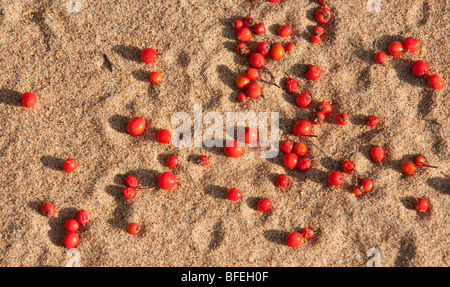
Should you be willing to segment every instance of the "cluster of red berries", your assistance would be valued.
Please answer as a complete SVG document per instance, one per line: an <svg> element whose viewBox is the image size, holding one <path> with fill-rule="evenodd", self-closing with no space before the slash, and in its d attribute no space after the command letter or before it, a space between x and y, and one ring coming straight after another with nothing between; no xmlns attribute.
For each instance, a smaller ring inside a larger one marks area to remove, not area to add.
<svg viewBox="0 0 450 287"><path fill-rule="evenodd" d="M152 48L145 48L141 50L140 57L141 61L145 63L146 64L150 64L154 62L158 57L158 54L156 50ZM149 77L150 81L155 84L157 84L161 81L162 77L161 73L157 71L152 71L154 72L150 72Z"/></svg>
<svg viewBox="0 0 450 287"><path fill-rule="evenodd" d="M412 71L413 75L419 78L426 78L429 86L434 89L441 89L446 85L442 79L439 75L435 74L428 76L430 69L429 65L423 60L418 60L412 63ZM390 55L394 57L399 57L406 53L414 53L419 49L421 45L420 40L416 39L412 37L408 37L404 39L403 43L398 41L394 41L389 45L388 50ZM380 51L375 54L375 63L385 64L388 60L388 56L383 52Z"/></svg>
<svg viewBox="0 0 450 287"><path fill-rule="evenodd" d="M325 7L325 5L324 1L320 0L318 0L319 4L321 7L315 10L315 17L318 22L322 24L324 24L328 23L331 18L332 13L330 9ZM313 28L313 34L311 37L311 41L312 43L317 44L321 42L321 37L324 33L325 31L323 27L319 25Z"/></svg>
<svg viewBox="0 0 450 287"><path fill-rule="evenodd" d="M410 161L403 162L401 166L403 172L408 175L413 175L416 170L416 166L419 167L426 167L437 168L436 166L432 166L427 164L424 156L420 155L419 154L416 158L414 163Z"/></svg>
<svg viewBox="0 0 450 287"><path fill-rule="evenodd" d="M296 247L300 244L303 239L307 239L311 238L314 234L314 233L311 229L307 228L303 228L301 232L295 232L289 233L286 237L286 244L291 247Z"/></svg>
<svg viewBox="0 0 450 287"><path fill-rule="evenodd" d="M308 157L303 157L307 154L308 150L307 145L302 142L296 142L295 144L289 140L285 140L280 143L280 149L284 154L283 158L282 158L284 166L289 169L294 169L296 166L299 170L304 171L308 170L311 166L311 159Z"/></svg>

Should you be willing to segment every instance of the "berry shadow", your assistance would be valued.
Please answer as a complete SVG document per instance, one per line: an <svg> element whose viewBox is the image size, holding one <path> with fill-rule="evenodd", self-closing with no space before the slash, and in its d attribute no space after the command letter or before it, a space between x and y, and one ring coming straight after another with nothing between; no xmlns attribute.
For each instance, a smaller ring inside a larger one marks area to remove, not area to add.
<svg viewBox="0 0 450 287"><path fill-rule="evenodd" d="M246 202L247 206L254 210L257 210L257 207L258 201L262 199L262 197L248 197L246 200Z"/></svg>
<svg viewBox="0 0 450 287"><path fill-rule="evenodd" d="M267 240L277 244L284 245L286 245L286 238L289 233L289 232L282 230L266 230L268 231L264 231L264 236Z"/></svg>
<svg viewBox="0 0 450 287"><path fill-rule="evenodd" d="M305 77L306 73L308 70L309 65L307 64L300 63L296 63L289 68L288 72L291 76L292 77L298 81L301 79L306 79ZM299 81L299 85L300 85L303 87L301 88L307 92L308 92L310 88L310 86L307 81L305 85L302 85L301 84Z"/></svg>
<svg viewBox="0 0 450 287"><path fill-rule="evenodd" d="M322 167L323 167L329 171L340 171L341 169L341 164L342 160L338 160L332 157L326 156L322 156L319 161Z"/></svg>
<svg viewBox="0 0 450 287"><path fill-rule="evenodd" d="M121 186L117 185L109 185L105 187L105 192L110 195L113 196L116 202L116 207L113 212L113 217L107 220L108 223L112 225L112 226L121 230L125 229L129 223L128 218L133 212L133 199L125 199L123 196L123 190L125 185Z"/></svg>
<svg viewBox="0 0 450 287"><path fill-rule="evenodd" d="M140 59L140 55L141 49L137 47L133 46L121 45L117 45L113 46L113 51L122 57L127 60L130 60L136 62L141 62Z"/></svg>
<svg viewBox="0 0 450 287"><path fill-rule="evenodd" d="M418 113L423 116L428 116L435 106L435 94L433 89L429 88L424 88L421 93L420 92L421 97L420 101L417 107Z"/></svg>
<svg viewBox="0 0 450 287"><path fill-rule="evenodd" d="M203 191L204 191L204 193L215 198L220 199L227 199L227 195L229 190L229 188L224 187L216 185L208 184L210 185L206 185Z"/></svg>
<svg viewBox="0 0 450 287"><path fill-rule="evenodd" d="M218 74L219 79L227 86L231 88L233 90L237 90L237 88L235 85L235 79L236 75L231 69L224 65L218 65L216 68L216 70Z"/></svg>
<svg viewBox="0 0 450 287"><path fill-rule="evenodd" d="M365 126L366 124L366 120L368 116L364 114L352 114L350 117L349 122L354 125L358 125Z"/></svg>
<svg viewBox="0 0 450 287"><path fill-rule="evenodd" d="M121 133L127 133L127 124L129 120L129 118L121 115L115 114L108 119L108 121L111 127L112 128L118 132Z"/></svg>
<svg viewBox="0 0 450 287"><path fill-rule="evenodd" d="M3 89L0 89L0 103L3 103L10 106L19 106L17 107L23 106L21 101L22 93L19 92L14 90L1 88Z"/></svg>
<svg viewBox="0 0 450 287"><path fill-rule="evenodd" d="M131 72L132 75L136 80L147 83L150 83L149 74L149 72L144 70L135 70Z"/></svg>
<svg viewBox="0 0 450 287"><path fill-rule="evenodd" d="M401 81L406 82L411 85L416 87L420 87L425 89L429 89L428 86L426 78L419 78L414 76L411 71L413 62L415 62L411 59L408 59L404 58L402 59L397 61L393 61L391 66L393 67L396 72L397 76Z"/></svg>
<svg viewBox="0 0 450 287"><path fill-rule="evenodd" d="M64 227L65 221L72 218L75 218L77 210L78 209L71 207L58 210L55 217L49 218L48 223L51 228L48 232L49 240L57 246L64 246L63 239L67 232Z"/></svg>
<svg viewBox="0 0 450 287"><path fill-rule="evenodd" d="M412 258L416 255L417 251L417 249L414 238L411 233L406 233L399 243L400 246L394 263L394 267L410 267L410 262Z"/></svg>
<svg viewBox="0 0 450 287"><path fill-rule="evenodd" d="M104 61L102 67L106 68L107 69L111 72L113 72L113 65L109 58L106 54L103 54Z"/></svg>
<svg viewBox="0 0 450 287"><path fill-rule="evenodd" d="M444 194L450 195L450 176L448 175L444 176L446 177L436 177L428 178L426 181L427 185L429 186L435 190Z"/></svg>
<svg viewBox="0 0 450 287"><path fill-rule="evenodd" d="M411 196L407 196L400 199L401 202L405 208L411 210L415 210L415 198Z"/></svg>
<svg viewBox="0 0 450 287"><path fill-rule="evenodd" d="M228 39L237 41L236 34L237 33L235 29L233 27L233 21L237 19L241 19L243 17L235 16L237 17L223 18L219 19L219 21L223 27L222 31L222 35L223 37Z"/></svg>
<svg viewBox="0 0 450 287"><path fill-rule="evenodd" d="M309 170L305 171L304 171L306 179L319 184L323 186L327 186L328 182L327 180L328 174L328 173L317 168L313 167L312 166Z"/></svg>
<svg viewBox="0 0 450 287"><path fill-rule="evenodd" d="M63 170L63 166L65 159L56 157L54 156L42 156L40 159L42 164L46 167L50 168L57 171L61 171Z"/></svg>

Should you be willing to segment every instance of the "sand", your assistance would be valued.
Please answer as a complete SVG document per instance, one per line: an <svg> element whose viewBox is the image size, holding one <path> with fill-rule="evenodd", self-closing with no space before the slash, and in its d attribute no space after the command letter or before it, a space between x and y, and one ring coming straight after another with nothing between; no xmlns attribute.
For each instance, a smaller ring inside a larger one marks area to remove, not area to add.
<svg viewBox="0 0 450 287"><path fill-rule="evenodd" d="M367 12L366 1L332 1L333 18L325 27L325 35L318 46L309 41L317 1L289 0L272 3L263 0L251 2L242 0L204 1L103 1L81 0L80 12L68 12L66 0L3 0L0 6L0 183L0 266L67 266L67 249L62 244L64 220L75 217L76 210L85 209L90 213L89 229L82 233L79 245L82 266L365 266L374 255L366 253L373 248L379 250L378 266L450 266L449 214L450 192L449 136L450 132L448 86L438 91L430 89L424 79L415 78L410 71L412 61L426 59L432 71L449 83L449 2L445 0L380 1L380 12ZM233 79L248 68L248 59L239 57L234 50L238 42L230 21L249 14L267 26L267 34L254 36L250 47L263 40L272 43L294 42L297 48L279 61L268 60L266 64L282 87L287 73L298 80L301 91L313 93L315 102L326 99L332 103L333 114L346 111L351 117L351 123L343 127L334 124L333 116L328 117L323 125L312 128L318 138L303 138L311 156L317 155L310 171L288 170L283 166L281 153L274 159L260 158L258 150L247 148L241 158L228 158L219 147L176 147L155 142L154 131L161 128L176 129L170 122L175 111L182 111L192 115L194 104L201 104L203 112L215 111L221 114L236 111L279 112L281 134L289 132L297 120L310 118L313 110L296 107L294 94L285 92L272 85L263 84L264 97L250 101L244 108L235 102L238 92ZM178 180L177 187L169 191L158 189L142 191L132 200L125 200L122 194L124 176L134 173L143 185L154 185L160 172L169 171L164 160L171 154L178 154L182 165L174 171ZM360 146L357 158L358 175L374 180L374 190L360 198L351 193L352 176L346 176L343 186L333 187L326 182L327 173L340 169L341 161L353 158L356 143ZM412 36L421 40L421 50L392 60L387 67L373 63L373 44L377 39L377 49L386 52L390 42ZM381 167L370 159L368 139L382 126L387 130L375 140L386 148L387 156ZM419 153L439 169L422 169L412 176L403 176L400 166L403 161L412 160ZM126 132L126 123L132 116L142 116L152 124L144 136L133 137ZM285 235L305 227L313 229L316 234L296 248L285 246ZM154 63L147 65L139 60L139 50L149 46L163 52ZM32 90L38 97L38 104L26 110L20 103L21 93ZM49 219L38 213L41 201L54 202L58 215ZM309 82L304 75L309 63L322 68L322 78ZM422 215L413 208L415 197L426 197L432 210ZM271 212L256 211L256 201L267 196L274 202ZM276 35L279 25L291 23L295 34L286 40ZM282 190L273 184L278 173L286 173L291 179L290 186ZM129 222L139 222L146 230L135 238L125 231ZM80 164L75 172L67 174L62 169L62 162L69 156ZM226 200L226 193L232 186L242 191L242 199L236 203ZM154 86L148 80L148 73L154 70L163 72L163 82ZM381 117L376 129L364 126L364 118L371 114ZM210 164L204 168L193 160L201 154L210 155Z"/></svg>

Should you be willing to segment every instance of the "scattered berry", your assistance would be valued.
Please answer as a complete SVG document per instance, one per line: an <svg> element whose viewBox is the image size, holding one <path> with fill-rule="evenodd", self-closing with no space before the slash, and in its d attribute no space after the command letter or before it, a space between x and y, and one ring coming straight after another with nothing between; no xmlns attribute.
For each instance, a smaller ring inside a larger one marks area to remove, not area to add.
<svg viewBox="0 0 450 287"><path fill-rule="evenodd" d="M296 167L298 163L298 155L294 153L290 152L292 153L288 153L283 156L283 162L284 166L290 169L292 169Z"/></svg>
<svg viewBox="0 0 450 287"><path fill-rule="evenodd" d="M129 187L133 187L134 188L138 186L138 181L136 177L132 175L128 175L125 179L125 182Z"/></svg>
<svg viewBox="0 0 450 287"><path fill-rule="evenodd" d="M47 202L43 204L42 203L40 210L43 215L49 218L54 217L56 213L56 209L54 205L51 203Z"/></svg>
<svg viewBox="0 0 450 287"><path fill-rule="evenodd" d="M418 156L417 156L415 160L415 164L418 166L430 167L433 168L437 168L439 167L433 166L426 164L426 160L424 156L420 155Z"/></svg>
<svg viewBox="0 0 450 287"><path fill-rule="evenodd" d="M320 125L324 122L325 118L325 115L321 112L316 112L318 113L314 113L312 117L312 121L311 119L312 124L316 125Z"/></svg>
<svg viewBox="0 0 450 287"><path fill-rule="evenodd" d="M265 59L263 55L259 53L252 53L250 56L250 65L255 68L260 68L264 66L265 66Z"/></svg>
<svg viewBox="0 0 450 287"><path fill-rule="evenodd" d="M268 198L264 198L260 200L259 201L257 204L257 209L264 212L269 210L272 206L272 202Z"/></svg>
<svg viewBox="0 0 450 287"><path fill-rule="evenodd" d="M251 16L247 16L244 20L244 24L246 27L250 27L253 26L254 22L253 18Z"/></svg>
<svg viewBox="0 0 450 287"><path fill-rule="evenodd" d="M346 125L349 121L349 119L348 114L344 113L341 113L337 115L336 114L335 119L336 123L340 125Z"/></svg>
<svg viewBox="0 0 450 287"><path fill-rule="evenodd" d="M375 162L381 162L385 157L385 152L384 148L383 148L379 146L375 146L371 148L370 154L372 158Z"/></svg>
<svg viewBox="0 0 450 287"><path fill-rule="evenodd" d="M412 38L414 37L407 37L403 42L403 44L402 44L405 51L406 52L413 53L417 51L420 47L420 41L417 39Z"/></svg>
<svg viewBox="0 0 450 287"><path fill-rule="evenodd" d="M288 37L292 35L292 29L290 25L282 25L278 30L278 35L282 37Z"/></svg>
<svg viewBox="0 0 450 287"><path fill-rule="evenodd" d="M379 117L378 117L371 115L372 116L368 116L366 120L366 124L367 126L371 126L372 127L377 125L379 121Z"/></svg>
<svg viewBox="0 0 450 287"><path fill-rule="evenodd" d="M237 97L237 102L242 104L246 104L248 102L247 97L244 93L239 93Z"/></svg>
<svg viewBox="0 0 450 287"><path fill-rule="evenodd" d="M150 81L155 84L158 84L161 80L162 76L160 72L151 72L149 76Z"/></svg>
<svg viewBox="0 0 450 287"><path fill-rule="evenodd" d="M232 201L236 201L240 199L241 197L241 192L236 188L232 188L228 191L227 198Z"/></svg>
<svg viewBox="0 0 450 287"><path fill-rule="evenodd" d="M412 73L417 77L422 77L426 76L429 72L429 70L430 70L428 65L425 61L421 60L417 60L419 61L415 61L412 65Z"/></svg>
<svg viewBox="0 0 450 287"><path fill-rule="evenodd" d="M403 54L404 50L402 43L398 42L399 41L395 41L391 43L388 48L389 52L392 56L397 57L401 56Z"/></svg>
<svg viewBox="0 0 450 287"><path fill-rule="evenodd" d="M306 78L310 80L315 80L321 77L321 71L319 67L314 65L310 65L306 74Z"/></svg>
<svg viewBox="0 0 450 287"><path fill-rule="evenodd" d="M76 220L77 220L79 224L84 224L88 222L88 214L86 210L79 210L76 214Z"/></svg>
<svg viewBox="0 0 450 287"><path fill-rule="evenodd" d="M136 223L130 223L127 227L126 229L129 234L134 235L138 235L142 230L142 228L140 224Z"/></svg>
<svg viewBox="0 0 450 287"><path fill-rule="evenodd" d="M63 168L65 172L72 172L76 169L78 165L76 161L69 158L68 158L64 161L63 166Z"/></svg>
<svg viewBox="0 0 450 287"><path fill-rule="evenodd" d="M146 48L142 50L140 54L140 58L144 63L149 64L155 61L157 57L157 52L155 49L151 48Z"/></svg>
<svg viewBox="0 0 450 287"><path fill-rule="evenodd" d="M360 188L356 186L352 188L354 189L352 190L355 195L360 196L362 193Z"/></svg>
<svg viewBox="0 0 450 287"><path fill-rule="evenodd" d="M428 77L428 84L431 88L436 89L442 89L444 86L445 85L443 81L439 75L435 74L434 74Z"/></svg>
<svg viewBox="0 0 450 287"><path fill-rule="evenodd" d="M258 23L260 24L255 25L254 30L254 32L258 34L262 34L266 32L266 28L264 24L262 23Z"/></svg>
<svg viewBox="0 0 450 287"><path fill-rule="evenodd" d="M295 144L293 148L293 152L299 156L304 156L307 152L308 151L307 147L304 143L300 142L299 142Z"/></svg>
<svg viewBox="0 0 450 287"><path fill-rule="evenodd" d="M279 174L276 179L275 184L279 187L283 188L287 186L289 183L289 177L288 179L287 175L283 174Z"/></svg>
<svg viewBox="0 0 450 287"><path fill-rule="evenodd" d="M255 49L257 53L259 53L263 55L264 56L268 55L268 54L270 50L270 45L266 42L262 42L258 43Z"/></svg>
<svg viewBox="0 0 450 287"><path fill-rule="evenodd" d="M127 124L127 131L131 134L136 136L142 134L145 130L146 126L146 122L144 118L140 117L134 117L130 119Z"/></svg>
<svg viewBox="0 0 450 287"><path fill-rule="evenodd" d="M332 109L331 105L326 101L320 101L316 107L316 111L319 113L323 113L325 115L329 115L327 114L331 113Z"/></svg>
<svg viewBox="0 0 450 287"><path fill-rule="evenodd" d="M297 232L293 232L293 233L288 234L286 238L286 242L288 246L293 247L294 247L298 246L301 242L303 238L302 234Z"/></svg>
<svg viewBox="0 0 450 287"><path fill-rule="evenodd" d="M316 20L320 23L326 23L330 20L331 16L331 12L330 9L323 7L319 8L318 8L315 13Z"/></svg>
<svg viewBox="0 0 450 287"><path fill-rule="evenodd" d="M166 162L166 165L170 168L174 168L178 166L179 164L179 160L177 156L175 155L171 155L167 158Z"/></svg>
<svg viewBox="0 0 450 287"><path fill-rule="evenodd" d="M244 150L244 144L241 142L236 140L232 140L232 141L227 142L224 148L224 152L230 157L236 158L242 155Z"/></svg>
<svg viewBox="0 0 450 287"><path fill-rule="evenodd" d="M376 53L374 58L375 62L381 64L385 64L388 60L388 59L387 55L383 52L380 52Z"/></svg>
<svg viewBox="0 0 450 287"><path fill-rule="evenodd" d="M289 153L292 152L294 144L290 141L288 140L286 140L280 143L280 150L285 153Z"/></svg>
<svg viewBox="0 0 450 287"><path fill-rule="evenodd" d="M176 178L174 174L170 172L162 172L158 177L158 183L159 187L165 190L169 190L173 188L175 186L176 182Z"/></svg>
<svg viewBox="0 0 450 287"><path fill-rule="evenodd" d="M70 232L76 232L79 228L79 222L74 219L69 219L65 221L64 226L65 229Z"/></svg>
<svg viewBox="0 0 450 287"><path fill-rule="evenodd" d="M415 204L416 210L418 210L420 212L426 212L429 208L429 204L427 200L423 198L418 198L415 200Z"/></svg>
<svg viewBox="0 0 450 287"><path fill-rule="evenodd" d="M285 49L281 44L277 43L271 47L270 54L271 54L271 58L275 60L279 60L283 58L285 54Z"/></svg>
<svg viewBox="0 0 450 287"><path fill-rule="evenodd" d="M67 248L74 248L78 245L79 241L79 236L74 232L70 232L66 234L63 239L63 243L66 247Z"/></svg>
<svg viewBox="0 0 450 287"><path fill-rule="evenodd" d="M412 175L415 171L415 166L413 162L407 161L403 163L402 163L401 167L404 173L409 174L407 175Z"/></svg>
<svg viewBox="0 0 450 287"><path fill-rule="evenodd" d="M259 73L257 69L255 68L249 68L247 71L247 72L246 76L251 80L255 80L259 78Z"/></svg>
<svg viewBox="0 0 450 287"><path fill-rule="evenodd" d="M313 34L320 37L321 36L324 34L324 28L320 26L315 26L313 29Z"/></svg>
<svg viewBox="0 0 450 287"><path fill-rule="evenodd" d="M123 192L124 198L129 199L131 199L135 197L136 195L136 189L132 187L127 187L123 189Z"/></svg>
<svg viewBox="0 0 450 287"><path fill-rule="evenodd" d="M242 20L238 19L236 20L234 20L232 24L233 28L237 30L241 29L242 27L243 29L244 23Z"/></svg>
<svg viewBox="0 0 450 287"><path fill-rule="evenodd" d="M156 136L156 140L160 143L162 143L166 144L171 143L171 134L169 130L165 129L161 129L157 132Z"/></svg>
<svg viewBox="0 0 450 287"><path fill-rule="evenodd" d="M312 35L311 38L311 42L315 44L317 44L321 42L321 37L316 35Z"/></svg>
<svg viewBox="0 0 450 287"><path fill-rule="evenodd" d="M294 51L295 49L295 44L291 42L290 42L286 44L285 47L285 51Z"/></svg>
<svg viewBox="0 0 450 287"><path fill-rule="evenodd" d="M243 57L248 57L250 54L250 50L246 44L244 43L239 43L236 48L236 53L239 55Z"/></svg>
<svg viewBox="0 0 450 287"><path fill-rule="evenodd" d="M304 228L304 230L303 228L301 232L303 237L303 238L307 239L312 237L314 234L314 232L309 228Z"/></svg>
<svg viewBox="0 0 450 287"><path fill-rule="evenodd" d="M34 93L30 92L25 92L22 96L22 103L25 108L30 108L34 106L35 105L37 101L37 97Z"/></svg>
<svg viewBox="0 0 450 287"><path fill-rule="evenodd" d="M296 103L299 107L306 108L309 106L312 100L312 97L307 93L302 93L298 95L296 99Z"/></svg>
<svg viewBox="0 0 450 287"><path fill-rule="evenodd" d="M349 174L353 173L354 169L355 169L355 165L353 161L347 160L346 160L341 163L341 167L344 172Z"/></svg>
<svg viewBox="0 0 450 287"><path fill-rule="evenodd" d="M362 190L367 193L371 191L373 188L373 181L369 179L364 179L360 182L359 186L361 190L362 188Z"/></svg>
<svg viewBox="0 0 450 287"><path fill-rule="evenodd" d="M199 158L199 165L200 163L203 167L204 166L208 165L209 161L209 157L205 155L200 155Z"/></svg>
<svg viewBox="0 0 450 287"><path fill-rule="evenodd" d="M246 95L251 98L259 98L261 95L262 97L262 89L260 85L256 83L250 83L247 88L246 91Z"/></svg>
<svg viewBox="0 0 450 287"><path fill-rule="evenodd" d="M250 80L247 76L243 74L239 74L235 79L235 83L239 90L240 89L244 89L250 84Z"/></svg>
<svg viewBox="0 0 450 287"><path fill-rule="evenodd" d="M306 170L310 169L311 165L311 159L306 157L302 158L301 157L298 161L297 168L302 171L306 171Z"/></svg>
<svg viewBox="0 0 450 287"><path fill-rule="evenodd" d="M300 135L306 135L304 136L310 135L312 131L312 127L311 122L310 122L306 120L301 120L297 121L293 128L293 134L297 136Z"/></svg>
<svg viewBox="0 0 450 287"><path fill-rule="evenodd" d="M327 179L330 184L336 186L341 185L343 182L344 178L341 172L335 171L336 172L332 172L328 175Z"/></svg>
<svg viewBox="0 0 450 287"><path fill-rule="evenodd" d="M242 136L241 134L241 139L243 139L245 143L249 144L253 144L257 142L258 138L258 134L256 130L254 128L250 127L246 127L244 130Z"/></svg>
<svg viewBox="0 0 450 287"><path fill-rule="evenodd" d="M246 42L250 41L252 37L252 35L251 30L245 27L240 29L237 32L237 39L242 42Z"/></svg>
<svg viewBox="0 0 450 287"><path fill-rule="evenodd" d="M288 77L288 79L286 81L286 91L289 92L296 92L298 88L298 84L296 80L290 77Z"/></svg>

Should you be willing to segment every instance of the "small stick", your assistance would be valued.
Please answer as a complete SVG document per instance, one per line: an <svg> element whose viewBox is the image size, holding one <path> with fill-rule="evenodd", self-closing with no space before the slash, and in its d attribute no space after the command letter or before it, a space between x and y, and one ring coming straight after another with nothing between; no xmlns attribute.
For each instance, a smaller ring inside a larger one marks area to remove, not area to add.
<svg viewBox="0 0 450 287"><path fill-rule="evenodd" d="M383 127L383 129L370 139L369 142L370 143L377 137L386 131L385 130Z"/></svg>
<svg viewBox="0 0 450 287"><path fill-rule="evenodd" d="M358 144L356 144L354 157L354 161L355 169L354 167L355 177L355 187L357 184L357 168L356 170L357 162L357 158L358 148Z"/></svg>

